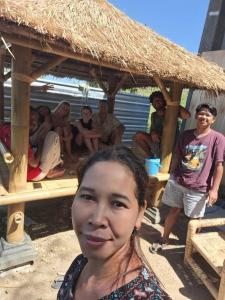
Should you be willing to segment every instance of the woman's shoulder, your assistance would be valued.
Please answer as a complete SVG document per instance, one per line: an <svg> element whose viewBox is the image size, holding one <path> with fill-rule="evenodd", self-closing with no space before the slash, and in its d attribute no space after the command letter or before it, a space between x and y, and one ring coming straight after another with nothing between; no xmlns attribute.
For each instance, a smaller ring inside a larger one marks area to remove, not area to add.
<svg viewBox="0 0 225 300"><path fill-rule="evenodd" d="M125 285L119 288L108 296L101 298L101 300L103 300L110 299L110 300L123 298L124 299L146 299L165 300L169 300L170 298L168 295L162 288L154 273L144 266L143 266L138 276Z"/></svg>
<svg viewBox="0 0 225 300"><path fill-rule="evenodd" d="M76 283L77 280L82 270L87 262L87 258L85 258L83 254L80 254L80 255L76 257L70 266L68 270L65 275L63 282L60 288L57 296L57 300L66 300L73 299L73 293Z"/></svg>

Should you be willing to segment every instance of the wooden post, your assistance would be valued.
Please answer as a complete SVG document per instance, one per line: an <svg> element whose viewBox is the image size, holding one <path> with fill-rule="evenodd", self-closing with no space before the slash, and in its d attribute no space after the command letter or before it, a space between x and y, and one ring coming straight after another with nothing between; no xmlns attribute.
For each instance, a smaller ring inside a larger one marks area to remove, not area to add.
<svg viewBox="0 0 225 300"><path fill-rule="evenodd" d="M4 121L4 69L5 53L5 49L0 49L0 126Z"/></svg>
<svg viewBox="0 0 225 300"><path fill-rule="evenodd" d="M11 111L11 150L15 158L10 170L9 192L18 192L26 188L28 153L29 122L30 87L30 82L24 82L25 78L30 75L31 55L31 49L20 46L14 45L13 46L12 50L16 60L12 59L12 88ZM8 206L8 211L7 236L7 241L13 243L20 243L24 238L24 213L25 203L19 203Z"/></svg>
<svg viewBox="0 0 225 300"><path fill-rule="evenodd" d="M109 80L107 85L98 78L100 77L98 77L95 69L91 69L90 72L90 73L94 79L98 82L99 86L103 89L104 93L107 95L108 105L108 111L109 113L113 113L114 111L115 101L115 97L117 93L123 85L129 75L126 73L124 73L122 77L119 79L114 77Z"/></svg>
<svg viewBox="0 0 225 300"><path fill-rule="evenodd" d="M173 83L172 88L171 99L172 97L171 101L177 103L177 105L173 105L169 104L167 106L165 117L163 132L161 144L161 162L162 168L161 166L160 172L164 173L168 173L169 171L172 156L172 152L174 144L177 125L178 114L179 112L179 107L182 91L182 87L181 85L177 83Z"/></svg>
<svg viewBox="0 0 225 300"><path fill-rule="evenodd" d="M108 111L109 113L113 113L114 112L115 100L115 94L109 94L107 95L108 103Z"/></svg>

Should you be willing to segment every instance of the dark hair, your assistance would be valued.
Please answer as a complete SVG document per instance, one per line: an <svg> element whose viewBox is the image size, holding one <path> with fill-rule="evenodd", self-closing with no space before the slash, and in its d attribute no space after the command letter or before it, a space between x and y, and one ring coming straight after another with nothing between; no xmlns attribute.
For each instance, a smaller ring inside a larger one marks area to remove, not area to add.
<svg viewBox="0 0 225 300"><path fill-rule="evenodd" d="M196 109L196 113L197 115L200 111L204 110L208 110L215 118L217 115L217 109L213 106L205 103L203 104L199 104Z"/></svg>
<svg viewBox="0 0 225 300"><path fill-rule="evenodd" d="M30 112L33 112L38 114L37 109L32 106L30 106Z"/></svg>
<svg viewBox="0 0 225 300"><path fill-rule="evenodd" d="M51 112L50 108L46 105L41 105L39 106L35 109L39 112L40 109L44 108L48 110L49 116L51 113Z"/></svg>
<svg viewBox="0 0 225 300"><path fill-rule="evenodd" d="M39 115L40 123L43 123L45 119L44 118L44 117L40 112L41 109L43 108L47 109L49 117L51 115L51 111L49 107L46 105L41 105L36 108L36 109Z"/></svg>
<svg viewBox="0 0 225 300"><path fill-rule="evenodd" d="M84 110L88 110L91 114L92 112L92 108L88 105L84 105L81 110L81 111Z"/></svg>
<svg viewBox="0 0 225 300"><path fill-rule="evenodd" d="M150 102L152 105L154 98L161 98L163 101L166 107L166 102L162 93L163 92L157 91L156 91L152 93L149 97Z"/></svg>
<svg viewBox="0 0 225 300"><path fill-rule="evenodd" d="M111 161L117 162L125 166L130 170L133 175L136 184L136 188L135 195L138 201L139 207L144 207L145 203L145 199L148 181L148 176L143 164L134 154L130 149L125 146L121 145L115 145L102 150L97 152L92 156L82 165L78 171L78 189L84 176L88 169L98 162Z"/></svg>
<svg viewBox="0 0 225 300"><path fill-rule="evenodd" d="M99 100L99 104L101 104L108 105L108 101L103 99L101 100Z"/></svg>

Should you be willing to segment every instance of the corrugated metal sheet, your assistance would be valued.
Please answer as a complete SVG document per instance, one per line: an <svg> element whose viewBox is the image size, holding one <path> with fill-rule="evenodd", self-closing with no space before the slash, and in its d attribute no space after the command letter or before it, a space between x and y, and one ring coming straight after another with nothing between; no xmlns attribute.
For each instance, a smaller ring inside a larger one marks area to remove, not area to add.
<svg viewBox="0 0 225 300"><path fill-rule="evenodd" d="M201 103L208 103L216 107L218 114L216 118L216 120L212 127L212 128L221 133L225 135L225 95L221 95L216 97L204 91L200 91L196 90L198 91L193 91L189 106L189 110L192 114L191 118L187 120L185 125L185 129L191 129L196 127L195 116L195 110L197 106ZM207 52L203 53L203 57L210 61L211 61L215 62L221 66L225 69L225 51L210 51L212 52ZM225 171L224 174L222 181L222 185L225 186Z"/></svg>
<svg viewBox="0 0 225 300"><path fill-rule="evenodd" d="M126 128L123 139L123 142L129 146L131 143L133 134L138 131L145 131L147 127L147 123L149 112L149 103L148 98L126 93L118 93L116 97L115 106L115 114L125 126ZM51 81L46 80L42 81L36 81L34 85L42 85L48 83L54 85L54 89L47 92L43 92L31 90L31 105L35 107L39 105L47 105L52 110L61 100L68 101L71 105L71 121L77 120L80 116L80 110L83 105L86 104L86 100L83 94L79 89L79 85L73 85L64 83L60 83L57 81ZM101 89L95 88L90 88L88 95L87 104L91 106L95 113L98 109L98 101L101 99L107 99L104 93ZM10 110L11 88L11 83L9 80L5 85L5 120L10 120Z"/></svg>

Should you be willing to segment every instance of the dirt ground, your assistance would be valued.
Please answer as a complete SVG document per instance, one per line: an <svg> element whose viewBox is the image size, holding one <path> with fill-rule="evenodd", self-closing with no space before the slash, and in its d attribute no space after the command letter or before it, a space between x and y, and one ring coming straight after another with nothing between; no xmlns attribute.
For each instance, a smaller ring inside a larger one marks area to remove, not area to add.
<svg viewBox="0 0 225 300"><path fill-rule="evenodd" d="M52 288L51 285L55 278L65 273L73 259L80 251L77 239L72 229L70 214L71 197L62 199L47 201L40 201L35 203L27 204L26 209L26 230L31 237L33 246L37 251L37 257L33 265L28 265L4 272L0 273L0 300L49 300L56 299L57 290ZM185 235L187 222L183 217L177 226L173 236L173 243L160 254L151 254L148 249L151 243L159 234L162 229L162 225L154 225L147 219L144 221L141 233L141 246L152 268L171 297L176 300L190 299L195 300L209 300L213 299L207 290L184 264L183 262ZM2 237L5 231L5 221L6 212L4 208L0 208L0 231Z"/></svg>

